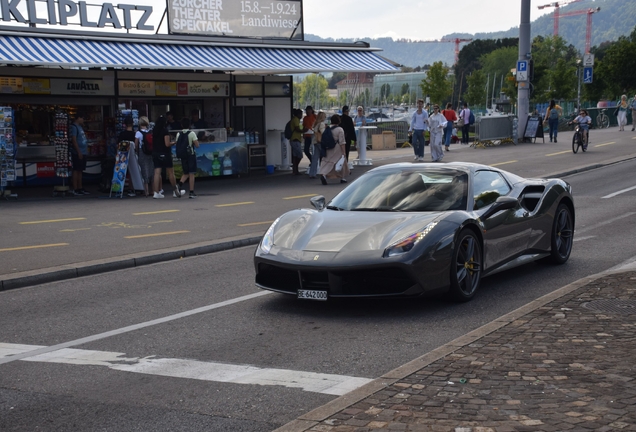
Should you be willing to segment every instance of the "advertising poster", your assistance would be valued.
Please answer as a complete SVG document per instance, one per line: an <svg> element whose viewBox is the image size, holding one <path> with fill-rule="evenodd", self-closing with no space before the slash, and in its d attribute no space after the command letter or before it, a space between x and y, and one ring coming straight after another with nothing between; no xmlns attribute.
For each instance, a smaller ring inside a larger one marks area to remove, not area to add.
<svg viewBox="0 0 636 432"><path fill-rule="evenodd" d="M123 196L123 191L124 191L126 175L129 161L128 158L129 150L132 143L129 141L122 141L119 143L111 186L111 196L113 192L117 196Z"/></svg>

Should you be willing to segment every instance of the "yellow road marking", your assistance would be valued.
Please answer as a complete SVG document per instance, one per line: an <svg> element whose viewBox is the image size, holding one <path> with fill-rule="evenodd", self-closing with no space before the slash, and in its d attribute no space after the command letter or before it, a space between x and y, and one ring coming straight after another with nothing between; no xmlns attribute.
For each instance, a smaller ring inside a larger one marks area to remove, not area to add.
<svg viewBox="0 0 636 432"><path fill-rule="evenodd" d="M55 247L62 246L67 246L70 244L68 243L60 243L56 244L48 244L42 245L28 246L9 248L0 249L0 252L13 251L21 250L25 250L41 248Z"/></svg>
<svg viewBox="0 0 636 432"><path fill-rule="evenodd" d="M86 218L81 217L83 218L69 218L65 219L45 220L35 221L19 222L19 224L32 224L51 223L73 221L86 220Z"/></svg>
<svg viewBox="0 0 636 432"><path fill-rule="evenodd" d="M571 153L571 150L566 151L558 152L556 153L546 154L546 156L551 156L558 155L562 154Z"/></svg>
<svg viewBox="0 0 636 432"><path fill-rule="evenodd" d="M243 227L246 226L250 226L266 224L270 224L274 222L275 221L266 221L262 222L258 222L250 223L238 224L237 226Z"/></svg>
<svg viewBox="0 0 636 432"><path fill-rule="evenodd" d="M504 162L493 164L489 165L491 166L496 166L508 164L519 162L517 160L513 160L511 161Z"/></svg>
<svg viewBox="0 0 636 432"><path fill-rule="evenodd" d="M159 211L145 212L133 213L133 215L148 215L166 213L178 212L181 210L161 210L163 211Z"/></svg>
<svg viewBox="0 0 636 432"><path fill-rule="evenodd" d="M600 144L593 146L595 147L599 147L615 144L615 142L609 142L607 143Z"/></svg>
<svg viewBox="0 0 636 432"><path fill-rule="evenodd" d="M92 228L81 228L77 229L63 229L59 231L61 232L72 232L85 230L89 230Z"/></svg>
<svg viewBox="0 0 636 432"><path fill-rule="evenodd" d="M254 204L254 202L238 202L238 203L220 204L215 206L218 207L225 207L243 205Z"/></svg>
<svg viewBox="0 0 636 432"><path fill-rule="evenodd" d="M173 220L159 220L161 221L148 222L148 224L152 224L165 223L170 223L175 221Z"/></svg>
<svg viewBox="0 0 636 432"><path fill-rule="evenodd" d="M634 140L636 140L636 137L631 138Z"/></svg>
<svg viewBox="0 0 636 432"><path fill-rule="evenodd" d="M171 235L189 233L190 231L185 230L187 231L182 231L168 232L152 234L137 235L131 236L125 236L124 238L128 239L141 238L151 237L158 236Z"/></svg>
<svg viewBox="0 0 636 432"><path fill-rule="evenodd" d="M303 198L312 197L318 195L316 194L306 194L308 195L293 196L289 197L285 197L282 199L287 200Z"/></svg>

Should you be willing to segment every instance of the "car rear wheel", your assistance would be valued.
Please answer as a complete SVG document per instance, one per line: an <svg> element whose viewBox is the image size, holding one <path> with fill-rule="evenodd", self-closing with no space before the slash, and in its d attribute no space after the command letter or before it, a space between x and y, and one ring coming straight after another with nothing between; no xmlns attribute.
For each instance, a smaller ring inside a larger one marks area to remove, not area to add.
<svg viewBox="0 0 636 432"><path fill-rule="evenodd" d="M568 260L572 249L573 241L573 228L574 224L571 212L568 206L564 204L559 204L553 223L551 238L551 252L550 261L556 264L563 264Z"/></svg>
<svg viewBox="0 0 636 432"><path fill-rule="evenodd" d="M450 273L450 296L453 300L465 302L471 300L478 288L480 283L482 267L482 249L479 240L474 232L469 229L465 229L460 232L453 252Z"/></svg>

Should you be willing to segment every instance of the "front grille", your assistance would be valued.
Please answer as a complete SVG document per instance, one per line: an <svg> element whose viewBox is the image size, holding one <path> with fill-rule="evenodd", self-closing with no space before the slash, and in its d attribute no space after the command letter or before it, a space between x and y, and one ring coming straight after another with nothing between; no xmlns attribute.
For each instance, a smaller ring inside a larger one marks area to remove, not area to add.
<svg viewBox="0 0 636 432"><path fill-rule="evenodd" d="M281 267L260 263L258 266L258 272L256 276L256 283L261 286L281 291L295 294L300 287L300 281L298 271L286 269Z"/></svg>
<svg viewBox="0 0 636 432"><path fill-rule="evenodd" d="M329 273L326 271L301 271L302 289L315 290L319 290L328 291L330 283L329 282Z"/></svg>
<svg viewBox="0 0 636 432"><path fill-rule="evenodd" d="M395 295L403 293L416 284L406 272L398 268L381 268L374 270L362 270L343 272L335 272L334 274L340 281L334 288L333 295Z"/></svg>

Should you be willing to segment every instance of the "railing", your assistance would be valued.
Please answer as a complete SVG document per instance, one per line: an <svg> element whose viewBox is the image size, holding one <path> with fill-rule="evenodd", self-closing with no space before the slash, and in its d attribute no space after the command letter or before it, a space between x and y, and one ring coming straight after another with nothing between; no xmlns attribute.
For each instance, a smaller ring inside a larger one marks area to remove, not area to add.
<svg viewBox="0 0 636 432"><path fill-rule="evenodd" d="M407 121L401 120L396 121L391 121L371 122L366 124L369 126L376 126L376 129L369 129L370 135L381 134L385 131L391 131L395 134L396 138L396 144L399 146L408 141L408 131L409 125Z"/></svg>

